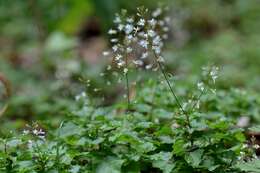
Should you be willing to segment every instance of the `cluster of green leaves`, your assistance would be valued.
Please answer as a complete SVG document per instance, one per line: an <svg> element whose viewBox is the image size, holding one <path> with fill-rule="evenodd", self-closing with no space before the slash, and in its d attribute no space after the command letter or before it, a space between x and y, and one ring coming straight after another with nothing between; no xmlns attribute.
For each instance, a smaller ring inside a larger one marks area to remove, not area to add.
<svg viewBox="0 0 260 173"><path fill-rule="evenodd" d="M82 99L79 104L81 108L68 114L65 120L57 130L53 130L46 128L47 132L45 141L33 135L19 135L1 139L0 152L0 167L1 171L18 172L70 172L74 173L81 172L114 173L127 172L131 173L146 172L161 172L165 173L194 172L241 172L249 166L241 164L241 158L246 159L251 158L253 150L244 147L246 140L242 129L235 127L233 119L224 115L220 110L209 116L207 111L203 112L198 110L189 114L191 123L190 129L186 125L186 120L184 115L178 113L178 106L170 99L164 99L169 96L166 87L155 82L150 82L141 86L130 113L123 113L127 106L121 103L110 107L97 107L90 104L88 100ZM31 146L29 146L29 140L31 140ZM255 170L259 170L256 166Z"/></svg>

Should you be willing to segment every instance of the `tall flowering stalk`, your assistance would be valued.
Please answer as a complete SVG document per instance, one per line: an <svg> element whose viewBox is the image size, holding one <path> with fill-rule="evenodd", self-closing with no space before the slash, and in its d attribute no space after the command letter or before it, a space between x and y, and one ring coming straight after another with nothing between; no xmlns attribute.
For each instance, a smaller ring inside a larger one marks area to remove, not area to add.
<svg viewBox="0 0 260 173"><path fill-rule="evenodd" d="M183 107L181 102L178 98L168 78L164 69L164 59L162 55L162 50L164 45L164 41L168 38L169 25L170 19L169 17L165 17L165 9L159 8L151 12L147 11L149 10L142 7L141 8L137 8L137 12L135 16L128 15L126 10L122 10L120 14L116 14L114 21L115 27L109 30L108 33L111 37L110 41L112 45L112 50L104 52L104 56L112 56L117 68L123 72L125 78L127 94L128 110L130 109L130 91L128 74L131 67L138 68L143 68L143 69L156 71L159 69L163 76L178 106L184 115L186 116L187 124L190 128L190 122L189 117Z"/></svg>

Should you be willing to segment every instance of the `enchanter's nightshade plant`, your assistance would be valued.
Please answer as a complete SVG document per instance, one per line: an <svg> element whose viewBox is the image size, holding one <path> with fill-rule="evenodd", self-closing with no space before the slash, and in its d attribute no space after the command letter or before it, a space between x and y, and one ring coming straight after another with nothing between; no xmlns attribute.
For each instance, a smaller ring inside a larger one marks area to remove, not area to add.
<svg viewBox="0 0 260 173"><path fill-rule="evenodd" d="M162 42L168 38L167 32L169 31L168 25L170 20L169 17L164 17L164 11L160 8L157 9L150 14L148 10L142 7L137 9L137 14L133 16L128 15L126 10L122 10L120 14L116 14L114 21L115 25L115 28L109 30L108 33L111 37L110 41L112 45L112 52L107 51L102 54L106 56L111 55L115 63L117 68L122 72L125 77L127 90L128 110L130 105L129 86L129 81L128 76L129 70L133 67L157 70L159 68L163 68L161 64L164 60L161 53L164 43ZM148 59L149 57L154 59Z"/></svg>
<svg viewBox="0 0 260 173"><path fill-rule="evenodd" d="M211 86L214 84L217 77L218 67L211 67L203 68L203 74L205 78L205 81L199 82L198 87L201 91L200 97L199 95L196 101L190 100L186 103L183 104L177 96L174 90L164 69L163 62L164 64L164 59L162 55L162 49L165 41L168 37L167 33L169 30L168 26L170 21L169 17L165 17L165 10L158 8L154 12L149 12L149 10L142 7L143 8L137 8L137 14L134 16L129 16L126 10L122 10L121 14L117 14L114 20L115 28L109 30L108 33L112 37L110 41L112 45L112 52L107 51L103 53L106 56L111 56L117 67L125 77L127 92L128 112L130 108L130 91L128 74L131 67L135 67L139 68L142 67L148 70L152 69L156 71L159 69L163 76L181 112L185 115L186 119L186 123L187 127L191 128L189 116L188 114L190 110L187 110L188 105L192 104L194 105L190 106L192 112L196 106L199 106L199 101L201 96L205 93L207 88L204 86ZM212 79L213 82L211 82L207 79ZM210 90L215 91L214 88Z"/></svg>

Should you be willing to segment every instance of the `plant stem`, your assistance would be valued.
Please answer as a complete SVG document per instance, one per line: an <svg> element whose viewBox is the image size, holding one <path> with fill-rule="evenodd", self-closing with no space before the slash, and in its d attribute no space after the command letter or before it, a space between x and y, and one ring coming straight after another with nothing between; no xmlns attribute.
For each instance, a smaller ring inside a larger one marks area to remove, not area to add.
<svg viewBox="0 0 260 173"><path fill-rule="evenodd" d="M202 90L200 94L195 103L194 103L192 107L192 112L195 108L195 107L199 102L201 98L204 94L206 91L206 89Z"/></svg>
<svg viewBox="0 0 260 173"><path fill-rule="evenodd" d="M156 60L159 66L160 70L163 75L172 94L177 104L183 113L185 115L188 127L191 128L190 121L189 117L185 110L183 108L178 98L173 89L167 76L165 71L164 71L162 63L159 61L157 60L159 59L158 55L154 52L154 56L156 57Z"/></svg>
<svg viewBox="0 0 260 173"><path fill-rule="evenodd" d="M57 143L56 150L56 156L55 161L56 165L58 168L59 171L60 167L60 153L58 144Z"/></svg>
<svg viewBox="0 0 260 173"><path fill-rule="evenodd" d="M4 151L6 155L7 153L7 144L5 140L4 145Z"/></svg>
<svg viewBox="0 0 260 173"><path fill-rule="evenodd" d="M127 113L130 109L130 93L129 89L130 91L129 86L129 82L128 75L126 72L125 76L126 80L127 94L127 105L128 103Z"/></svg>
<svg viewBox="0 0 260 173"><path fill-rule="evenodd" d="M126 86L127 94L127 112L131 111L130 110L130 89L129 84L128 71L125 73ZM126 68L128 68L128 63L127 54L125 54L125 58Z"/></svg>
<svg viewBox="0 0 260 173"><path fill-rule="evenodd" d="M5 92L6 97L7 99L10 98L11 94L11 87L9 82L0 72L0 84L1 82L4 86L6 91ZM7 109L8 107L8 102L1 108L0 109L0 117L2 116Z"/></svg>

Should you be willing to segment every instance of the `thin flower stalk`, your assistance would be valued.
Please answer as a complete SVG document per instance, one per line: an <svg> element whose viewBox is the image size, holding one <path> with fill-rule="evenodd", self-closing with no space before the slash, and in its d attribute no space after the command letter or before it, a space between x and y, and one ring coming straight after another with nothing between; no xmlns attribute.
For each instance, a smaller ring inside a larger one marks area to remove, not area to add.
<svg viewBox="0 0 260 173"><path fill-rule="evenodd" d="M168 78L165 71L164 71L162 63L159 61L158 60L159 58L157 54L155 52L154 55L156 57L159 68L164 77L165 80L168 86L168 87L170 90L178 106L184 115L185 115L186 119L187 123L186 121L188 127L191 128L190 119L187 113L183 108L181 103L176 94L174 91L173 87L172 87Z"/></svg>

